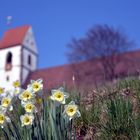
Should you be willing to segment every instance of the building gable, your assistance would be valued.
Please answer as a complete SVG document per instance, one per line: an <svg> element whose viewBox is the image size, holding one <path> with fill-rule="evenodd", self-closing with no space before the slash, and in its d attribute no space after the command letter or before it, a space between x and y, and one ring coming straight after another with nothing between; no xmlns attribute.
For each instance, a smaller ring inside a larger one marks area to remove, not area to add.
<svg viewBox="0 0 140 140"><path fill-rule="evenodd" d="M7 30L4 34L1 40L0 41L0 49L2 49L9 48L14 46L21 45L25 36L27 31L29 30L30 26L26 25L27 26L15 27L17 28Z"/></svg>

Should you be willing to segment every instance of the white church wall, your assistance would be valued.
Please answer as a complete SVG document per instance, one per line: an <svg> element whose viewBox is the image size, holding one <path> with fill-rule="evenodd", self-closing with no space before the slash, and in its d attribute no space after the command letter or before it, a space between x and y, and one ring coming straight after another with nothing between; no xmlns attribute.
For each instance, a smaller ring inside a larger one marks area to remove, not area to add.
<svg viewBox="0 0 140 140"><path fill-rule="evenodd" d="M24 66L32 71L36 70L37 66L36 61L37 63L37 58L36 54L35 54L31 52L25 48L25 50L23 47L23 63L22 61L23 66ZM28 64L28 59L30 55L31 60L31 64Z"/></svg>
<svg viewBox="0 0 140 140"><path fill-rule="evenodd" d="M22 45L26 47L37 54L38 50L37 52L37 48L34 36L32 28L30 27L26 34L22 44L24 44Z"/></svg>
<svg viewBox="0 0 140 140"><path fill-rule="evenodd" d="M23 75L22 73L22 84L24 84L29 74L29 71L25 68L23 68L22 71Z"/></svg>
<svg viewBox="0 0 140 140"><path fill-rule="evenodd" d="M23 56L22 63L23 67L22 72L22 82L23 84L26 80L30 72L36 70L37 68L37 49L36 44L32 30L32 28L30 28L27 32L24 39L22 45L23 43L23 51L22 49ZM30 65L29 63L29 55L31 59L30 63L31 61Z"/></svg>
<svg viewBox="0 0 140 140"><path fill-rule="evenodd" d="M37 59L36 55L35 55L29 51L25 49L23 49L23 59L22 64L23 62L22 75L22 82L23 84L26 80L28 76L31 71L35 71L37 68L37 63L36 65ZM31 60L31 64L28 64L28 58L30 54Z"/></svg>
<svg viewBox="0 0 140 140"><path fill-rule="evenodd" d="M21 53L21 46L14 46L10 48L1 49L0 52L0 87L5 87L6 89L10 89L12 86L13 81L17 80L21 80L20 79L21 66L20 68L21 63L20 59ZM11 52L12 54L12 69L8 71L5 70L6 59L8 52Z"/></svg>
<svg viewBox="0 0 140 140"><path fill-rule="evenodd" d="M22 50L23 54L23 58L22 63L23 66L22 71L22 83L23 85L26 80L30 72L36 70L37 68L37 56L36 55L25 48L23 48L23 52ZM28 61L30 55L31 61L30 65L28 62Z"/></svg>

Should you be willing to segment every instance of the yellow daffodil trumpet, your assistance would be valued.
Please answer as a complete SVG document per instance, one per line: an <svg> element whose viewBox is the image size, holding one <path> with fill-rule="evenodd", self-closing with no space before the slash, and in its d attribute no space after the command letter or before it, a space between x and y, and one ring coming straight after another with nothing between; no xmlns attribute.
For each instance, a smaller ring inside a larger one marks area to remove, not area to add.
<svg viewBox="0 0 140 140"><path fill-rule="evenodd" d="M15 88L20 87L20 83L17 79L17 81L13 82L13 85Z"/></svg>
<svg viewBox="0 0 140 140"><path fill-rule="evenodd" d="M0 86L0 94L3 94L4 92L4 88L1 88Z"/></svg>

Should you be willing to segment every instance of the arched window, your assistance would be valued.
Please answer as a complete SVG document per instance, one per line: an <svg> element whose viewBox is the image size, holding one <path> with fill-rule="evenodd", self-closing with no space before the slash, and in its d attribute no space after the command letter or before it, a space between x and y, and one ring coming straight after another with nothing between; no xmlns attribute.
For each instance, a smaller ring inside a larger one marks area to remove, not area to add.
<svg viewBox="0 0 140 140"><path fill-rule="evenodd" d="M10 79L8 75L6 78L7 83L8 82L9 82Z"/></svg>
<svg viewBox="0 0 140 140"><path fill-rule="evenodd" d="M8 52L6 57L5 70L8 71L12 69L12 53L10 52Z"/></svg>
<svg viewBox="0 0 140 140"><path fill-rule="evenodd" d="M9 63L7 64L12 63L12 53L10 52L8 52L6 59L6 63Z"/></svg>
<svg viewBox="0 0 140 140"><path fill-rule="evenodd" d="M32 62L31 58L31 55L28 55L28 64L31 65L31 60Z"/></svg>

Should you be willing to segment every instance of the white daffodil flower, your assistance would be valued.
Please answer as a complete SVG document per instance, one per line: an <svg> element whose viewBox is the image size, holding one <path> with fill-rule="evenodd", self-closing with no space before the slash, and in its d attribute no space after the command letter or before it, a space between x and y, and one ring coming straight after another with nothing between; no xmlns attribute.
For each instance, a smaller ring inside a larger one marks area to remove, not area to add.
<svg viewBox="0 0 140 140"><path fill-rule="evenodd" d="M74 118L75 117L80 117L81 115L80 111L78 110L78 106L74 104L76 103L73 101L71 101L68 105L65 105L64 109L65 108L63 113L65 117L68 117L69 119L70 120Z"/></svg>
<svg viewBox="0 0 140 140"><path fill-rule="evenodd" d="M29 90L30 89L35 93L41 91L43 88L43 82L42 84L43 80L41 79L37 79L39 80L31 80L31 84L28 85Z"/></svg>
<svg viewBox="0 0 140 140"><path fill-rule="evenodd" d="M8 97L3 97L1 101L1 106L6 108L10 106L12 99Z"/></svg>
<svg viewBox="0 0 140 140"><path fill-rule="evenodd" d="M34 116L33 115L25 114L24 116L23 114L20 118L22 125L23 126L27 126L32 125L34 118Z"/></svg>
<svg viewBox="0 0 140 140"><path fill-rule="evenodd" d="M13 110L12 102L12 98L14 97L10 96L6 96L2 98L1 103L1 107L6 108L6 111L8 108L10 112L11 111Z"/></svg>
<svg viewBox="0 0 140 140"><path fill-rule="evenodd" d="M49 97L53 100L59 102L62 104L65 104L65 101L67 97L68 99L69 95L68 93L64 92L64 88L62 87L56 90L52 90L51 93L53 94Z"/></svg>
<svg viewBox="0 0 140 140"><path fill-rule="evenodd" d="M37 108L35 107L34 102L25 102L23 103L22 104L22 105L24 108L26 112L27 113L31 113L35 112L36 113L37 112Z"/></svg>
<svg viewBox="0 0 140 140"><path fill-rule="evenodd" d="M11 122L10 118L5 115L4 113L0 113L0 124L1 128L3 128L6 122Z"/></svg>
<svg viewBox="0 0 140 140"><path fill-rule="evenodd" d="M26 102L31 100L34 99L35 95L31 90L27 89L28 90L24 90L22 93L18 94L20 95L18 96L21 101Z"/></svg>

